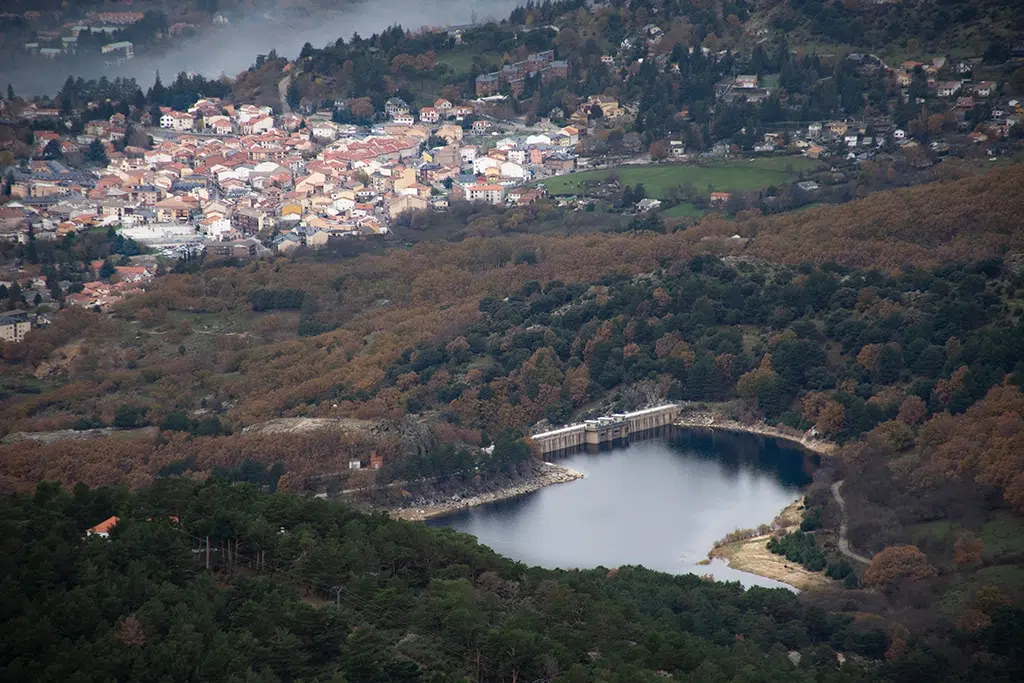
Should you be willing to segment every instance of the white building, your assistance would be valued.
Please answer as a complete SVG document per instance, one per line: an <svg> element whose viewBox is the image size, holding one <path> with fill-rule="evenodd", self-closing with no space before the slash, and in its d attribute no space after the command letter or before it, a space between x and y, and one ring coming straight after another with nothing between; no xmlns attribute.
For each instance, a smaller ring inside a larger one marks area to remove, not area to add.
<svg viewBox="0 0 1024 683"><path fill-rule="evenodd" d="M86 532L88 536L98 536L102 538L109 538L109 532L119 523L119 518L115 516L112 516L107 519L94 526L89 528Z"/></svg>
<svg viewBox="0 0 1024 683"><path fill-rule="evenodd" d="M506 161L502 163L501 162L499 172L502 177L523 180L530 176L526 168L519 164L511 161Z"/></svg>
<svg viewBox="0 0 1024 683"><path fill-rule="evenodd" d="M200 231L204 237L210 240L220 241L224 236L232 232L232 227L229 219L215 215L200 220L199 225Z"/></svg>
<svg viewBox="0 0 1024 683"><path fill-rule="evenodd" d="M467 201L481 201L493 204L501 204L504 200L504 187L500 185L484 184L467 185L464 190Z"/></svg>
<svg viewBox="0 0 1024 683"><path fill-rule="evenodd" d="M18 318L8 316L0 317L0 340L7 342L21 342L26 334L31 330L31 322Z"/></svg>
<svg viewBox="0 0 1024 683"><path fill-rule="evenodd" d="M194 120L192 116L187 113L172 111L161 116L160 123L161 128L179 131L193 130L194 125Z"/></svg>
<svg viewBox="0 0 1024 683"><path fill-rule="evenodd" d="M207 130L222 135L227 135L231 133L233 129L232 121L229 117L222 115L217 115L204 118L204 122Z"/></svg>
<svg viewBox="0 0 1024 683"><path fill-rule="evenodd" d="M483 175L488 168L498 168L502 164L498 160L487 156L474 158L472 161L474 175Z"/></svg>
<svg viewBox="0 0 1024 683"><path fill-rule="evenodd" d="M310 129L314 137L318 139L329 140L334 140L337 136L337 126L332 122L317 122L310 125Z"/></svg>

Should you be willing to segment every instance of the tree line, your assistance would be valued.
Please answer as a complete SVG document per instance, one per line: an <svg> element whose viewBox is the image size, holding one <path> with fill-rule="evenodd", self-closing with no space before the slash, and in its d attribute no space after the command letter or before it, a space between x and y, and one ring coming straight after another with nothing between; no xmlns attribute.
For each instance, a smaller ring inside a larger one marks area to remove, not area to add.
<svg viewBox="0 0 1024 683"><path fill-rule="evenodd" d="M528 568L500 557L463 534L357 513L344 507L308 498L262 493L249 486L175 479L132 493L119 489L40 485L33 493L2 498L2 524L12 550L2 558L10 602L0 621L0 669L6 679L30 681L86 677L112 680L315 681L376 682L554 680L566 682L648 680L664 675L706 682L743 677L755 680L830 680L896 679L918 671L937 681L1012 675L1020 656L1010 637L1022 613L999 603L987 605L991 624L959 641L955 654L902 633L903 657L885 658L897 638L846 613L803 603L791 592L656 573L639 567L561 571ZM85 535L86 529L116 513L119 519L107 538ZM794 651L802 655L796 668L786 654ZM841 667L835 653L846 654Z"/></svg>

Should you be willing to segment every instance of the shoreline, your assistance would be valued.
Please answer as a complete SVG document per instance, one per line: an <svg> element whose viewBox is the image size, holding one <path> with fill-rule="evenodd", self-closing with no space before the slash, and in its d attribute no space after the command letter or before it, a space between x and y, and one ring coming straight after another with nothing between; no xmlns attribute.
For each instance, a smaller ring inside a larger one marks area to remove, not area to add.
<svg viewBox="0 0 1024 683"><path fill-rule="evenodd" d="M712 548L708 554L708 561L715 558L723 559L730 568L785 583L801 591L828 585L833 582L821 573L811 572L798 564L790 563L784 557L770 553L765 546L772 533L738 540ZM775 438L795 443L820 456L830 455L838 449L838 445L827 440L810 437L795 430L790 432L762 423L747 424L725 418L712 411L693 411L678 418L674 425L684 428L699 428L753 434ZM799 499L788 505L773 520L772 525L788 532L798 529L803 516L798 508L804 498L802 494Z"/></svg>
<svg viewBox="0 0 1024 683"><path fill-rule="evenodd" d="M725 418L718 414L708 411L694 412L680 416L673 424L678 427L687 428L702 428L760 435L789 441L797 444L819 455L829 455L838 449L838 444L827 440L809 437L806 433L802 434L795 430L788 432L776 427L761 423L748 424Z"/></svg>
<svg viewBox="0 0 1024 683"><path fill-rule="evenodd" d="M767 550L767 543L777 531L791 532L797 530L803 517L801 509L804 499L802 495L782 510L771 523L772 529L770 533L748 537L715 546L708 554L706 562L716 559L721 559L732 569L781 582L801 591L824 587L835 584L822 572L812 572L801 565L790 561L783 556L774 554Z"/></svg>
<svg viewBox="0 0 1024 683"><path fill-rule="evenodd" d="M494 491L479 494L454 501L449 501L423 506L393 509L388 512L392 518L410 521L421 521L442 516L468 508L499 501L506 500L537 491L551 485L566 483L584 478L583 473L554 463L538 460L537 465L542 471L530 481Z"/></svg>
<svg viewBox="0 0 1024 683"><path fill-rule="evenodd" d="M810 572L799 565L789 563L784 557L771 554L764 547L771 534L739 540L713 548L707 553L708 561L715 558L722 559L731 568L754 575L782 582L801 591L832 583L823 574ZM423 521L484 504L510 499L533 492L550 485L565 483L584 478L583 473L540 459L537 464L543 471L529 482L453 501L447 501L426 506L394 509L388 511L393 518L411 521ZM693 411L678 418L672 425L680 428L707 429L759 435L784 440L798 445L816 454L824 456L832 454L838 447L836 443L802 434L795 430L791 432L761 423L748 424L725 418L712 411ZM772 526L785 529L798 528L802 517L797 508L803 498L802 494L799 499L788 505L773 519Z"/></svg>

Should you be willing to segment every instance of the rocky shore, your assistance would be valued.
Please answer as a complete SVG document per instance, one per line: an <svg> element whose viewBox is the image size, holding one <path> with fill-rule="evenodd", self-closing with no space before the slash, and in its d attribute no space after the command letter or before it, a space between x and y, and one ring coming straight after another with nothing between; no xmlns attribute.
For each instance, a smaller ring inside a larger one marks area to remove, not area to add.
<svg viewBox="0 0 1024 683"><path fill-rule="evenodd" d="M725 418L715 413L702 411L682 414L674 424L680 427L715 429L756 434L782 439L797 443L809 450L821 455L829 455L838 448L837 444L817 437L810 431L803 433L796 430L780 428L760 423L753 423L749 424Z"/></svg>
<svg viewBox="0 0 1024 683"><path fill-rule="evenodd" d="M458 510L483 504L512 498L535 491L550 485L570 482L585 477L582 473L556 464L537 460L533 475L528 480L495 490L464 497L454 495L446 500L431 501L420 505L391 509L390 513L393 518L414 521L419 521L451 513Z"/></svg>

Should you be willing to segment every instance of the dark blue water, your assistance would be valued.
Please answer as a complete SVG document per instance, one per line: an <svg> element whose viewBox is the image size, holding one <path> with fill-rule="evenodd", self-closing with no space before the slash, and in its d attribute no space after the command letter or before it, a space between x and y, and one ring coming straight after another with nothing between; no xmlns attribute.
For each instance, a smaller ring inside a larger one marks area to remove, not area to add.
<svg viewBox="0 0 1024 683"><path fill-rule="evenodd" d="M706 557L714 542L733 530L768 523L787 505L799 497L817 463L817 457L790 443L754 435L706 430L671 429L664 435L593 454L577 453L557 459L557 463L584 473L585 479L544 488L526 496L466 509L428 522L436 526L448 526L477 537L482 543L507 556L526 563L551 568L611 567L632 564L673 573L713 574L719 580L739 580L748 585L782 586L777 582L733 570L719 560L706 567L695 564Z"/></svg>

